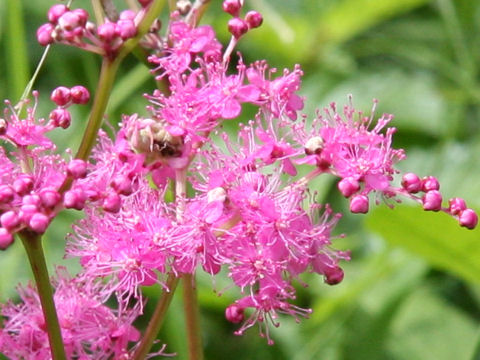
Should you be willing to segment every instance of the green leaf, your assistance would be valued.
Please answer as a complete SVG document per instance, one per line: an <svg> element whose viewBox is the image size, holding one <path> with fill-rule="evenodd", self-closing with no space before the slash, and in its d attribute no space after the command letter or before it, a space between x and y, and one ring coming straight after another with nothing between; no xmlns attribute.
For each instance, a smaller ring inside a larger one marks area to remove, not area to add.
<svg viewBox="0 0 480 360"><path fill-rule="evenodd" d="M390 353L394 359L401 360L419 359L426 360L470 360L475 348L478 337L477 325L470 317L444 302L430 289L421 288L404 302L390 328L391 336L388 342Z"/></svg>
<svg viewBox="0 0 480 360"><path fill-rule="evenodd" d="M419 208L404 206L397 206L393 211L385 206L374 210L366 220L367 227L383 236L385 240L391 244L402 247L410 252L420 256L434 266L457 275L467 281L476 283L480 283L480 247L479 230L470 231L459 227L458 223L444 214L426 212Z"/></svg>

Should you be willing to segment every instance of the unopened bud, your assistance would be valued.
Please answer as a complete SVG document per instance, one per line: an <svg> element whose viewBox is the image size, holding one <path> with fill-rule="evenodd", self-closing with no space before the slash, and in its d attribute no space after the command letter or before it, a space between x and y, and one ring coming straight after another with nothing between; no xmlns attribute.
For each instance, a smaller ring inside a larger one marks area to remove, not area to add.
<svg viewBox="0 0 480 360"><path fill-rule="evenodd" d="M334 285L338 284L343 280L344 276L344 271L338 266L334 268L328 268L325 272L324 277L325 275L324 282L330 285Z"/></svg>
<svg viewBox="0 0 480 360"><path fill-rule="evenodd" d="M120 209L122 204L120 196L116 193L111 192L107 195L104 200L102 204L103 209L108 212L115 213L119 212Z"/></svg>
<svg viewBox="0 0 480 360"><path fill-rule="evenodd" d="M248 32L248 24L243 20L237 17L233 18L228 21L228 29L231 34L237 39L238 39L242 36L247 32Z"/></svg>
<svg viewBox="0 0 480 360"><path fill-rule="evenodd" d="M442 196L440 192L436 190L433 190L426 192L422 198L422 201L424 210L429 211L437 211L441 210L442 198Z"/></svg>
<svg viewBox="0 0 480 360"><path fill-rule="evenodd" d="M337 186L342 195L348 198L349 197L356 193L360 188L360 184L359 183L356 179L352 178L345 178L339 181Z"/></svg>
<svg viewBox="0 0 480 360"><path fill-rule="evenodd" d="M178 0L176 5L177 9L181 15L186 15L190 10L192 6L191 2L188 0Z"/></svg>
<svg viewBox="0 0 480 360"><path fill-rule="evenodd" d="M261 14L259 12L255 11L249 11L245 16L245 20L247 23L250 29L258 28L262 24L263 20L263 18Z"/></svg>
<svg viewBox="0 0 480 360"><path fill-rule="evenodd" d="M350 211L353 213L362 213L364 214L368 212L369 208L369 200L367 196L365 195L356 195L351 198L350 203Z"/></svg>
<svg viewBox="0 0 480 360"><path fill-rule="evenodd" d="M440 186L439 182L438 181L435 177L431 176L427 176L429 177L424 177L422 180L422 189L424 192L428 192L434 190L439 190Z"/></svg>
<svg viewBox="0 0 480 360"><path fill-rule="evenodd" d="M74 179L85 178L87 174L87 164L84 160L80 159L73 159L68 163L67 167L67 171L68 175L72 176Z"/></svg>
<svg viewBox="0 0 480 360"><path fill-rule="evenodd" d="M223 10L229 14L235 17L238 17L241 7L240 1L238 0L224 0L223 4L222 5Z"/></svg>
<svg viewBox="0 0 480 360"><path fill-rule="evenodd" d="M51 96L51 100L56 103L55 104L59 106L63 106L70 102L71 98L71 92L69 88L62 86L60 86L58 87L52 91Z"/></svg>
<svg viewBox="0 0 480 360"><path fill-rule="evenodd" d="M0 250L4 250L6 249L13 243L14 239L13 235L6 229L4 228L0 228Z"/></svg>
<svg viewBox="0 0 480 360"><path fill-rule="evenodd" d="M461 212L467 208L466 204L464 199L460 198L456 197L458 198L453 198L449 200L449 213L452 215L457 215Z"/></svg>
<svg viewBox="0 0 480 360"><path fill-rule="evenodd" d="M50 23L55 24L56 24L59 18L65 13L69 10L67 6L63 4L54 4L49 10L47 14L48 19Z"/></svg>
<svg viewBox="0 0 480 360"><path fill-rule="evenodd" d="M37 30L36 34L38 43L42 46L46 46L53 43L54 39L53 35L54 27L52 24L48 23L41 25Z"/></svg>
<svg viewBox="0 0 480 360"><path fill-rule="evenodd" d="M35 232L41 234L43 234L46 230L48 226L50 221L48 217L45 214L38 212L34 214L33 214L29 222L29 227Z"/></svg>
<svg viewBox="0 0 480 360"><path fill-rule="evenodd" d="M236 304L231 304L226 308L225 312L225 316L228 321L234 323L240 323L244 318L244 309Z"/></svg>
<svg viewBox="0 0 480 360"><path fill-rule="evenodd" d="M401 184L404 189L410 193L416 193L422 190L422 182L418 176L416 174L412 173L407 173L403 175L402 179Z"/></svg>
<svg viewBox="0 0 480 360"><path fill-rule="evenodd" d="M477 226L478 222L478 216L474 210L468 208L464 210L459 214L459 224L463 227L465 227L469 229L473 229Z"/></svg>
<svg viewBox="0 0 480 360"><path fill-rule="evenodd" d="M0 218L0 222L2 227L10 231L11 231L20 224L20 219L17 213L16 214L13 210L9 210L1 215Z"/></svg>
<svg viewBox="0 0 480 360"><path fill-rule="evenodd" d="M80 85L78 85L73 87L70 90L71 97L74 104L79 104L83 105L89 102L90 96L89 91L84 87Z"/></svg>
<svg viewBox="0 0 480 360"><path fill-rule="evenodd" d="M116 24L116 33L121 39L126 40L133 37L137 34L137 28L135 25L134 21L129 19L124 19L126 20L119 20Z"/></svg>
<svg viewBox="0 0 480 360"><path fill-rule="evenodd" d="M55 127L61 127L65 129L69 127L71 123L71 116L70 112L66 109L62 108L59 108L55 109L51 112L50 113L49 117Z"/></svg>

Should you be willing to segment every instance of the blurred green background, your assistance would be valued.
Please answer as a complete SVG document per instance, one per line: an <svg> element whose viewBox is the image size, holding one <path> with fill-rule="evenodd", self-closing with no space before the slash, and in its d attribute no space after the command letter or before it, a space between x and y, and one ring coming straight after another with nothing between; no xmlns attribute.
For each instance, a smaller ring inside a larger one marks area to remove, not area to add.
<svg viewBox="0 0 480 360"><path fill-rule="evenodd" d="M356 107L369 112L374 97L379 100L377 114L384 112L395 114L394 126L398 128L394 146L406 148L408 159L400 165L400 169L439 177L445 199L461 195L475 210L480 210L480 77L480 1L464 0L246 0L246 7L262 11L265 24L242 39L239 47L247 63L261 58L280 69L300 63L305 71L302 93L307 98L305 111L311 118L316 111L333 101L344 104L351 93ZM276 344L269 347L254 328L241 338L232 335L236 327L224 321L223 309L239 295L229 290L221 297L212 291L212 279L200 275L200 299L207 359L253 359L276 360L343 359L480 360L480 230L469 231L460 228L455 221L444 214L425 213L420 208L401 205L392 211L382 203L367 215L344 215L336 234L347 233L347 238L335 241L338 248L352 250L352 261L345 265L345 281L334 287L326 286L318 276L305 276L309 288L299 288L298 304L315 310L310 319L297 324L288 316L281 318L281 326L271 332ZM44 50L35 41L35 31L46 19L46 13L53 1L1 0L0 8L0 97L17 101ZM39 115L47 116L52 106L48 99L50 90L56 86L81 84L94 91L101 59L76 49L58 45L52 48L34 88L40 91ZM123 64L109 105L108 118L115 124L123 113L144 112L145 101L141 95L153 89L154 84L146 67L129 58ZM17 243L0 256L0 299L15 298L15 284L29 280L30 272L21 244ZM180 299L175 299L160 339L168 344L167 351L178 353L177 359L186 359ZM63 259L64 237L75 214L63 213L49 230L46 242L49 263L76 265ZM74 122L71 129L53 134L61 149L77 147L88 112L86 108L78 107L74 110ZM202 22L213 24L224 44L228 39L225 25L228 17L220 11L221 1L213 0ZM333 178L317 183L321 200L332 204L336 211L346 211L347 203L338 196ZM224 277L216 280L215 288L220 291L229 283ZM74 7L89 6L86 0L76 0ZM147 294L155 294L158 289L146 289Z"/></svg>

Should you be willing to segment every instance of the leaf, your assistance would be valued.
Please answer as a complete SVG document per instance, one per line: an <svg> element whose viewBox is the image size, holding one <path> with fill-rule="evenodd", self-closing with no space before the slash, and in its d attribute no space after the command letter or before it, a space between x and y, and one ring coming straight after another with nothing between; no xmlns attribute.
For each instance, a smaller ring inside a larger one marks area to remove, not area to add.
<svg viewBox="0 0 480 360"><path fill-rule="evenodd" d="M381 235L388 243L404 248L410 252L420 256L433 266L455 274L469 282L480 283L480 244L479 229L471 231L459 227L458 223L444 214L426 212L421 209L405 206L397 206L393 211L385 206L374 210L366 220L367 227Z"/></svg>
<svg viewBox="0 0 480 360"><path fill-rule="evenodd" d="M444 302L430 289L421 288L404 302L390 328L391 334L388 345L392 358L400 360L406 359L439 360L470 360L478 338L476 324L470 317Z"/></svg>

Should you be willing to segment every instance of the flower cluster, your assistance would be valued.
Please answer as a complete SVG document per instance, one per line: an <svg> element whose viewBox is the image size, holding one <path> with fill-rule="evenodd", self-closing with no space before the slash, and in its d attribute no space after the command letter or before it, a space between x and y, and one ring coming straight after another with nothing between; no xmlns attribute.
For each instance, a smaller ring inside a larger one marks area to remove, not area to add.
<svg viewBox="0 0 480 360"><path fill-rule="evenodd" d="M261 25L262 17L257 11L248 11L242 18L243 0L224 0L222 9L232 17L227 25L232 37L225 50L210 25L197 26L189 18L199 10L188 1L179 1L171 16L166 35L148 43L154 53L148 57L156 79L168 85L168 91L157 90L145 97L149 100L145 115L133 114L124 116L112 140L102 129L89 159L62 160L45 133L55 128L67 128L71 121L69 105L88 103L90 93L83 87L57 87L50 97L58 107L50 113L49 121L35 119L35 107L29 108L25 120L10 105L0 121L0 138L13 145L15 151L0 150L0 248L5 249L13 240L13 234L20 232L43 234L54 216L63 208L83 209L85 217L74 225L66 246L67 256L79 258L82 269L74 279L61 268L54 281L56 306L65 349L69 359L128 359L135 351L128 344L140 340L140 334L131 324L142 313L145 301L141 287L159 284L168 292L167 277L191 275L202 270L213 276L225 269L240 297L225 309L226 320L241 324L236 334L240 335L257 323L271 345L270 326L278 326L279 313L289 314L297 320L312 312L294 305L297 284L303 273L318 273L329 286L343 281L342 261L350 260L350 252L334 249L335 227L341 217L327 204L320 204L309 185L314 178L326 175L338 178L338 190L350 203L351 213L368 213L371 197L391 203L404 197L418 201L427 211L443 211L456 218L462 226L473 230L479 219L461 198L452 198L444 208L437 178L429 176L422 179L413 173L404 173L399 186L395 185L396 164L405 158L404 150L393 148L392 139L396 129L388 126L394 116L385 114L375 121L375 108L369 117L355 110L351 102L339 111L334 103L310 121L300 114L306 100L298 94L303 73L299 65L279 72L264 61L245 64L241 57L232 70L231 55L237 43L245 33ZM76 46L112 59L124 42L136 36L139 25L152 1L140 1L141 9L137 12L127 10L97 26L88 21L87 11L57 4L48 11L48 21L36 33L41 45L59 42ZM19 289L23 304L2 306L4 325L0 335L0 350L13 359L30 358L49 359L49 346L44 317L34 286ZM240 117L245 102L257 108L256 118L240 125L237 139L222 131L221 123ZM105 304L109 300L117 305L118 310L112 310Z"/></svg>

